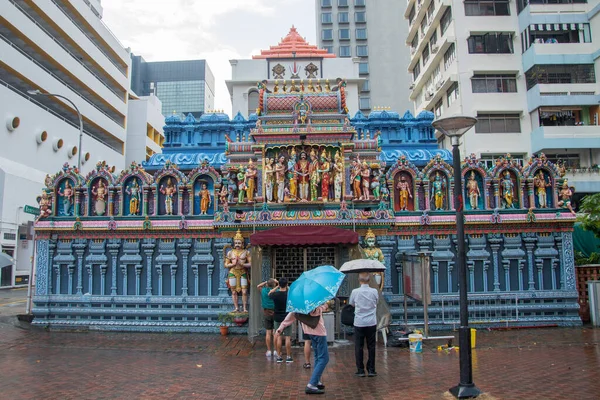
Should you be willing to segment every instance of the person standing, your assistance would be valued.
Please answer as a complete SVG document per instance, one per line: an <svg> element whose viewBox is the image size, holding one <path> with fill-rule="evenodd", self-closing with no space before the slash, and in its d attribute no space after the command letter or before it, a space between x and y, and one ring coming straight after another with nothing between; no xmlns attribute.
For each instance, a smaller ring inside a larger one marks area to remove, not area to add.
<svg viewBox="0 0 600 400"><path fill-rule="evenodd" d="M377 290L369 286L370 273L360 273L359 277L360 287L352 291L348 302L355 307L354 327L355 345L355 356L357 369L356 376L365 377L364 355L363 352L365 339L366 340L368 352L367 371L369 377L377 376L375 369L375 351L377 328L377 323L376 312L379 294Z"/></svg>
<svg viewBox="0 0 600 400"><path fill-rule="evenodd" d="M263 322L266 333L266 343L267 349L266 356L269 357L273 356L277 357L277 352L272 344L274 341L273 335L274 321L274 302L268 295L271 289L278 285L278 281L272 278L267 281L260 283L257 287L261 292L261 302L263 310Z"/></svg>
<svg viewBox="0 0 600 400"><path fill-rule="evenodd" d="M305 394L324 394L325 385L321 381L322 374L329 361L329 357L327 343L327 333L322 315L328 308L328 304L323 304L311 312L310 316L319 318L315 329L302 322L301 325L304 333L309 336L314 350L315 365L310 380L305 389ZM296 313L289 313L277 329L275 334L278 338L296 319Z"/></svg>
<svg viewBox="0 0 600 400"><path fill-rule="evenodd" d="M291 355L291 338L292 330L290 325L285 329L278 330L281 324L287 316L286 307L287 307L288 283L286 278L281 278L278 285L269 291L268 296L273 300L274 306L274 328L280 332L275 339L277 355L277 363L283 363L281 346L282 348L282 334L285 338L286 356L286 363L292 363L293 359Z"/></svg>

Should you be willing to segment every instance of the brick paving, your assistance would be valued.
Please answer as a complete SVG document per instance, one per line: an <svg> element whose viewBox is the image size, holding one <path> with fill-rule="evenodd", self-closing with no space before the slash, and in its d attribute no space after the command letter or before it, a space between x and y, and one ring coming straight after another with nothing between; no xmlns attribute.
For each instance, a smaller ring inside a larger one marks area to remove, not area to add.
<svg viewBox="0 0 600 400"><path fill-rule="evenodd" d="M0 323L0 399L290 399L307 397L303 391L311 371L302 369L302 349L294 348L295 363L288 365L266 360L264 341L250 344L244 335L223 337L211 335L107 333L89 332L48 332L42 329L31 329L5 320ZM477 349L473 351L474 382L485 392L496 399L597 399L600 392L600 330L555 328L505 331L478 331ZM341 399L442 399L447 389L458 382L458 352L438 351L432 342L425 343L423 354L411 354L406 348L383 348L380 341L377 352L377 367L379 376L374 378L356 378L352 345L330 348L330 363L322 379L327 387L325 395L316 398Z"/></svg>

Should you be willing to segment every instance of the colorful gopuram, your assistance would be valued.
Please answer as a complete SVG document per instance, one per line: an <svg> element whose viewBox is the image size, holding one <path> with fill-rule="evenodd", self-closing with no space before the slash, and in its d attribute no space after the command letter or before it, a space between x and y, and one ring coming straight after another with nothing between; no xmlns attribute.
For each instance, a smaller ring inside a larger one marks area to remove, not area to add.
<svg viewBox="0 0 600 400"><path fill-rule="evenodd" d="M430 112L414 116L381 109L351 117L345 79L334 76L304 80L266 79L257 83L258 109L246 119L239 113L232 119L218 112L204 114L200 119L175 115L166 118L164 150L147 161L118 172L101 162L86 177L68 165L48 179L39 200L42 214L36 225L37 245L34 325L113 330L218 332L218 314L236 309L249 311L249 319L258 318L256 285L269 277L295 279L303 271L325 263L340 267L360 244L366 256L381 259L388 269L379 280L395 320L403 317L403 264L407 255L430 254L432 303L429 307L429 320L433 327L449 327L458 322L458 271L454 268L455 246L454 180L450 152L438 148ZM571 190L561 170L540 154L521 166L507 155L489 170L474 156L465 157L461 165L464 191L471 321L491 325L580 324L574 270L572 230L575 217L570 208ZM409 319L414 322L424 320L420 304L409 302ZM348 287L341 287L340 297L348 296ZM245 333L246 325L234 329Z"/></svg>

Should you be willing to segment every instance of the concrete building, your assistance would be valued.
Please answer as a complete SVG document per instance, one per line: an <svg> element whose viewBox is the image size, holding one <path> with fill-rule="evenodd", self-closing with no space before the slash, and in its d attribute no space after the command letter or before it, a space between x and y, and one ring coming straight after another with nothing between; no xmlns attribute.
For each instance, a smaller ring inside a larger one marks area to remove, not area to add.
<svg viewBox="0 0 600 400"><path fill-rule="evenodd" d="M399 111L413 108L407 94L410 83L410 75L405 73L409 58L409 51L401 45L407 36L407 26L399 21L399 16L404 12L404 2L396 0L316 0L316 21L318 46L341 58L359 58L359 70L361 78L364 78L359 95L360 110L366 115L376 107L388 107Z"/></svg>
<svg viewBox="0 0 600 400"><path fill-rule="evenodd" d="M161 152L165 137L163 130L165 119L162 113L162 109L161 101L154 95L138 97L135 97L129 100L127 130L126 163L128 165L135 161L145 160L149 160L152 155Z"/></svg>
<svg viewBox="0 0 600 400"><path fill-rule="evenodd" d="M166 116L175 112L186 115L190 113L197 119L205 112L214 109L215 78L205 60L172 61L156 62L147 62L140 56L132 55L132 67L131 88L138 96L147 96L153 94L162 101L162 113Z"/></svg>
<svg viewBox="0 0 600 400"><path fill-rule="evenodd" d="M559 3L547 0L522 0L515 2L499 0L480 1L432 0L409 0L405 12L409 27L406 43L410 48L411 56L408 68L413 77L410 95L416 113L425 110L433 112L437 118L460 114L477 117L480 121L463 139L461 151L464 156L473 153L491 168L501 154L509 153L523 165L532 155L543 152L550 161L565 165L569 182L574 183L579 195L600 190L598 167L600 160L600 128L598 122L599 87L595 76L598 72L599 42L593 31L600 32L598 1L567 0Z"/></svg>

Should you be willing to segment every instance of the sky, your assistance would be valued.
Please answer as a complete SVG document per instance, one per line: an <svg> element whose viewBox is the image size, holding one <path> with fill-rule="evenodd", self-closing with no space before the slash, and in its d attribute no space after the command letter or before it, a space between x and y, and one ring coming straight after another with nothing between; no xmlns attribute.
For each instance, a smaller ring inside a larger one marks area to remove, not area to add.
<svg viewBox="0 0 600 400"><path fill-rule="evenodd" d="M254 54L259 54L261 50L277 44L289 31L292 25L312 44L316 44L315 35L315 0L102 0L103 12L103 21L123 45L130 48L135 55L140 55L147 61L164 61L206 59L215 77L215 109L221 109L231 116L231 103L229 93L224 82L231 78L230 59L249 59Z"/></svg>

